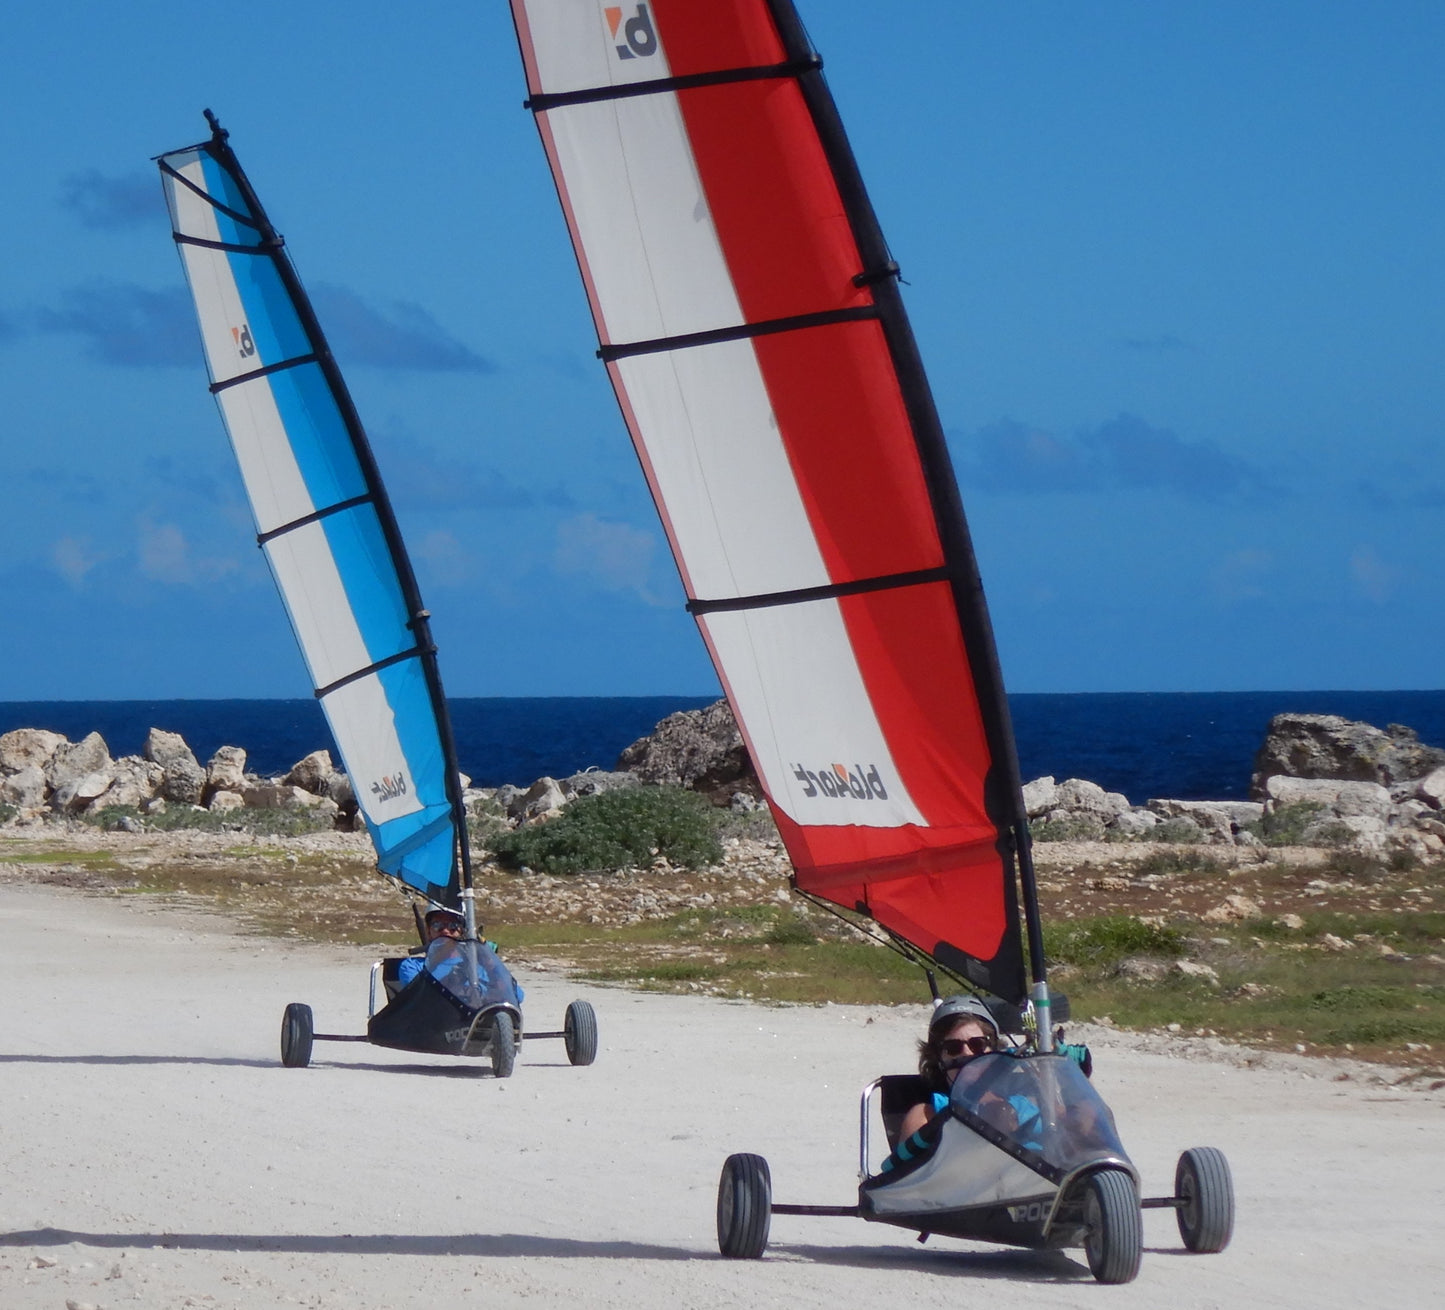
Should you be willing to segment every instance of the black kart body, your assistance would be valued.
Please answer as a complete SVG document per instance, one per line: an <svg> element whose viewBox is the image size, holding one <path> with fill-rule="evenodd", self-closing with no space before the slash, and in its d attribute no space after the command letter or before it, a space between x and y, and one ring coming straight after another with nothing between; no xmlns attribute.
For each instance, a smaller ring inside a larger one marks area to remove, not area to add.
<svg viewBox="0 0 1445 1310"><path fill-rule="evenodd" d="M379 971L388 999L384 1007L369 1017L366 1038L375 1045L417 1052L463 1056L481 1056L490 1054L495 1015L509 1015L515 1039L522 1036L521 989L493 949L485 943L474 943L476 970L470 970L467 943L434 943L423 968L404 986L396 977L403 959L393 958L380 961Z"/></svg>

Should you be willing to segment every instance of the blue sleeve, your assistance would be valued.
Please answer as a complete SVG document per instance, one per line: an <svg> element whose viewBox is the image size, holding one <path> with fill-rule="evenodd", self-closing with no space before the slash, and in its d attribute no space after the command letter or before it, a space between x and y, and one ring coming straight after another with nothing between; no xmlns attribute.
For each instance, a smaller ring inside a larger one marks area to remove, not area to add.
<svg viewBox="0 0 1445 1310"><path fill-rule="evenodd" d="M397 968L397 977L399 984L404 986L414 979L417 974L421 972L424 966L424 957L417 956L403 959Z"/></svg>

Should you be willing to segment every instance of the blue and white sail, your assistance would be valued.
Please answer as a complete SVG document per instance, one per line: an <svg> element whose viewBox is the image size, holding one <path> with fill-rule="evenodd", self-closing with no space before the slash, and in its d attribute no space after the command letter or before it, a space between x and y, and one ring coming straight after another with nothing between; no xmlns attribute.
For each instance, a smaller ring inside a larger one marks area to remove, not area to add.
<svg viewBox="0 0 1445 1310"><path fill-rule="evenodd" d="M295 271L219 125L207 110L212 139L158 158L174 232L198 315L212 386L237 458L263 547L376 849L379 868L437 902L455 907L470 875L460 781L426 612L360 420Z"/></svg>

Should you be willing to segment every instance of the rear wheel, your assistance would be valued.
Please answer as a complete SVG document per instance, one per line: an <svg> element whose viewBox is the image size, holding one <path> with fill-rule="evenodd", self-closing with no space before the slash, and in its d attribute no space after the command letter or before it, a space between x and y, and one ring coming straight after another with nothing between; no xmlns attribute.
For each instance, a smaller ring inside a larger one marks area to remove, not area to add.
<svg viewBox="0 0 1445 1310"><path fill-rule="evenodd" d="M769 1169L765 1158L752 1154L733 1154L725 1162L720 1179L717 1202L717 1232L720 1252L728 1258L759 1259L768 1244L771 1213L771 1182Z"/></svg>
<svg viewBox="0 0 1445 1310"><path fill-rule="evenodd" d="M587 1001L577 1000L570 1003L566 1009L564 1021L564 1046L570 1063L575 1066L589 1065L595 1060L598 1042L597 1023L594 1009Z"/></svg>
<svg viewBox="0 0 1445 1310"><path fill-rule="evenodd" d="M1088 1176L1084 1198L1085 1250L1091 1274L1101 1283L1118 1284L1132 1281L1138 1273L1142 1255L1142 1220L1138 1194L1132 1177L1119 1169L1107 1169Z"/></svg>
<svg viewBox="0 0 1445 1310"><path fill-rule="evenodd" d="M1176 1170L1175 1193L1181 1204L1175 1211L1181 1237L1188 1250L1198 1253L1215 1253L1223 1250L1231 1238L1234 1218L1234 1200L1231 1173L1225 1156L1220 1150L1206 1147L1187 1150L1180 1157Z"/></svg>
<svg viewBox="0 0 1445 1310"><path fill-rule="evenodd" d="M311 1059L314 1031L312 1010L308 1005L301 1003L291 1003L285 1008L281 1032L281 1057L284 1067L306 1067Z"/></svg>
<svg viewBox="0 0 1445 1310"><path fill-rule="evenodd" d="M515 1027L511 1015L505 1011L499 1011L492 1017L491 1030L491 1060L494 1076L498 1078L507 1078L511 1076L515 1067L516 1051Z"/></svg>

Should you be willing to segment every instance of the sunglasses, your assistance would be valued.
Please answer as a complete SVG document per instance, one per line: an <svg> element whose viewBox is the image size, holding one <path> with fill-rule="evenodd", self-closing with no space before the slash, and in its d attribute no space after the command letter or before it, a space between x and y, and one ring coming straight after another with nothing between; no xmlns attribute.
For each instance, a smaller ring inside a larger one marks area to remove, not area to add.
<svg viewBox="0 0 1445 1310"><path fill-rule="evenodd" d="M461 925L451 922L443 922L432 927L431 931L435 934L444 934L460 936L462 931Z"/></svg>
<svg viewBox="0 0 1445 1310"><path fill-rule="evenodd" d="M966 1054L977 1056L994 1051L995 1047L994 1039L986 1036L978 1036L966 1039L946 1039L940 1045L941 1054L947 1058L956 1058Z"/></svg>

